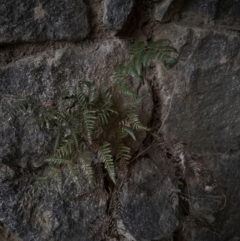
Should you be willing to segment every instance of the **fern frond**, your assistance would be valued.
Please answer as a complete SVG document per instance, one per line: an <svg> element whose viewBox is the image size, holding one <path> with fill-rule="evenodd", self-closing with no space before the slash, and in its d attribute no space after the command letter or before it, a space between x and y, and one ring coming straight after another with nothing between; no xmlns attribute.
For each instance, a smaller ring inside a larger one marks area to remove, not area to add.
<svg viewBox="0 0 240 241"><path fill-rule="evenodd" d="M130 135L133 139L133 140L137 140L136 139L135 135L131 127L129 127L124 125L123 124L121 128L123 133L124 131L125 133Z"/></svg>
<svg viewBox="0 0 240 241"><path fill-rule="evenodd" d="M120 123L120 127L117 134L117 139L120 140L128 136L128 133L127 132L123 130L122 126Z"/></svg>
<svg viewBox="0 0 240 241"><path fill-rule="evenodd" d="M143 59L143 66L145 67L149 66L149 65L151 62L152 61L156 58L159 53L158 52L158 51L152 49L148 49L145 53Z"/></svg>
<svg viewBox="0 0 240 241"><path fill-rule="evenodd" d="M137 94L128 86L124 83L120 85L118 85L117 90L119 94L124 95L130 96L133 100L134 99L137 97Z"/></svg>
<svg viewBox="0 0 240 241"><path fill-rule="evenodd" d="M57 130L57 136L55 140L54 148L54 152L57 152L55 151L59 148L60 144L62 141L65 131L62 125L62 123L59 123Z"/></svg>
<svg viewBox="0 0 240 241"><path fill-rule="evenodd" d="M83 118L84 118L83 123L85 134L88 140L91 141L92 136L96 121L97 120L96 111L92 110L85 110L83 114L84 115Z"/></svg>
<svg viewBox="0 0 240 241"><path fill-rule="evenodd" d="M76 149L78 149L79 141L80 124L79 121L81 121L79 117L77 118L69 115L68 117L70 118L68 118L70 125L69 123L69 128L71 132L71 137L75 144Z"/></svg>
<svg viewBox="0 0 240 241"><path fill-rule="evenodd" d="M144 42L140 41L138 41L132 45L129 50L129 52L131 55L135 55L135 56L139 53L144 51L145 47Z"/></svg>
<svg viewBox="0 0 240 241"><path fill-rule="evenodd" d="M114 82L117 83L124 80L126 77L127 76L129 75L129 70L128 66L124 66L123 64L118 64L120 65L117 65L114 72L113 77Z"/></svg>
<svg viewBox="0 0 240 241"><path fill-rule="evenodd" d="M143 52L141 52L135 56L135 57L133 61L134 61L134 65L137 72L140 77L142 74L143 61L145 54L145 52L141 51Z"/></svg>
<svg viewBox="0 0 240 241"><path fill-rule="evenodd" d="M108 124L108 119L111 113L116 113L116 111L109 109L103 109L98 111L97 112L97 117L101 122L103 125Z"/></svg>
<svg viewBox="0 0 240 241"><path fill-rule="evenodd" d="M177 63L177 59L172 57L169 55L165 55L163 59L163 63L165 67L169 69L170 68L174 67Z"/></svg>
<svg viewBox="0 0 240 241"><path fill-rule="evenodd" d="M88 102L85 94L81 85L79 85L77 89L75 91L75 96L77 101L80 107L81 106L86 107Z"/></svg>
<svg viewBox="0 0 240 241"><path fill-rule="evenodd" d="M134 78L135 78L141 82L143 82L143 76L141 74L141 70L139 74L138 71L139 70L137 70L135 62L131 62L129 65L129 75L133 77ZM138 65L137 67L139 67Z"/></svg>
<svg viewBox="0 0 240 241"><path fill-rule="evenodd" d="M148 130L148 128L143 125L140 121L138 117L139 116L133 113L129 115L128 115L126 119L128 120L131 125L131 127L135 130Z"/></svg>
<svg viewBox="0 0 240 241"><path fill-rule="evenodd" d="M104 142L102 146L98 149L98 158L103 162L105 167L108 172L109 175L114 183L115 183L115 169L114 167L113 158L111 154L111 147L109 143L108 142Z"/></svg>
<svg viewBox="0 0 240 241"><path fill-rule="evenodd" d="M84 84L87 86L88 90L88 102L90 102L90 103L94 101L95 97L95 89L96 89L94 84L88 81L83 81L83 85Z"/></svg>
<svg viewBox="0 0 240 241"><path fill-rule="evenodd" d="M119 146L119 147L116 158L117 160L121 159L122 160L129 160L131 157L130 153L131 149L128 147L122 144Z"/></svg>
<svg viewBox="0 0 240 241"><path fill-rule="evenodd" d="M93 173L93 169L91 163L92 165L92 160L89 152L85 151L86 152L81 153L79 158L81 159L81 160L84 164L84 170L86 174L88 181L91 187L93 184L93 177L94 177Z"/></svg>
<svg viewBox="0 0 240 241"><path fill-rule="evenodd" d="M55 157L56 156L60 158L69 158L73 152L75 143L72 140L72 139L65 138L65 144L64 144L57 149L55 153Z"/></svg>
<svg viewBox="0 0 240 241"><path fill-rule="evenodd" d="M67 165L69 172L71 177L75 179L74 180L77 180L75 178L78 176L78 168L75 164L75 163L69 161Z"/></svg>
<svg viewBox="0 0 240 241"><path fill-rule="evenodd" d="M9 117L8 119L9 121L17 117L20 113L25 112L26 112L29 106L29 102L27 98L26 98L22 100L18 100L18 102L13 104L9 111L8 115Z"/></svg>
<svg viewBox="0 0 240 241"><path fill-rule="evenodd" d="M48 158L45 160L48 164L53 165L67 165L70 161L71 160L55 157L54 156L49 158Z"/></svg>

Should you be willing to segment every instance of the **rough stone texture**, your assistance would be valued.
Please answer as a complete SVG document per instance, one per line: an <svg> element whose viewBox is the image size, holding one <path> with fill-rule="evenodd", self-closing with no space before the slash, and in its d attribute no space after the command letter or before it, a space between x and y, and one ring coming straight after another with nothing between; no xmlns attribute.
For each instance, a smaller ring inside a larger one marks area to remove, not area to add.
<svg viewBox="0 0 240 241"><path fill-rule="evenodd" d="M179 1L171 0L165 0L158 3L156 4L154 8L154 18L159 21L162 22L167 22L173 19L175 15L180 9L183 3L183 0L177 0Z"/></svg>
<svg viewBox="0 0 240 241"><path fill-rule="evenodd" d="M239 25L240 23L240 2L236 0L230 0L228 1L220 0L218 5L218 9L216 17L219 20L224 24L231 25Z"/></svg>
<svg viewBox="0 0 240 241"><path fill-rule="evenodd" d="M143 1L137 3L134 7L134 1L88 0L92 31L91 38L80 43L69 43L85 38L90 30L85 3L81 0L56 2L43 0L37 1L16 1L12 2L3 0L0 4L0 58L0 226L26 241L61 241L94 240L89 229L96 217L105 215L108 202L104 191L101 199L88 196L84 199L75 199L76 195L86 194L87 190L86 180L79 174L79 180L74 179L67 170L60 169L64 176L60 176L42 166L42 161L49 152L52 141L51 137L34 128L32 119L19 118L14 122L7 122L6 118L9 105L20 95L25 93L44 98L57 99L61 90L67 88L71 89L79 80L84 78L100 84L110 80L114 66L124 59L128 46L125 41L112 37L117 33L103 27L102 18L106 25L117 31L133 26L128 22L136 9L139 26L131 37L147 42L151 39L169 38L180 53L178 66L168 71L160 65L147 70L149 85L135 87L145 96L139 114L144 123L149 123L152 117L153 97L156 105L153 122L160 126L163 143L155 143L155 151L149 149L144 158L131 163L129 170L130 180L120 193L120 199L123 209L118 225L118 232L122 234L121 241L156 240L170 239L192 241L235 241L240 239L239 227L240 219L239 209L240 161L240 108L239 86L240 42L240 2L236 0L185 0L181 10L178 6L179 1ZM187 235L180 237L182 213L181 206L174 206L171 198L172 192L178 193L176 182L177 174L171 171L170 158L163 161L163 153L160 153L165 140L173 140L186 142L190 153L204 154L204 161L224 190L226 201L224 209L212 217L208 211L209 201L192 179L193 173L186 177L189 185L188 190L182 190L185 194L198 195L202 201L194 200L193 209L206 212L203 217L217 224L212 231L203 227L192 227ZM34 178L42 175L52 177L49 186L41 179L40 186L33 191ZM161 14L157 22L152 20L157 16L147 16L153 9L140 9L144 3L146 7L154 4ZM145 136L144 134L132 149L136 154ZM51 42L39 43L48 40L66 40L69 42ZM21 45L8 45L12 43L25 43ZM103 17L103 7L105 3L105 12ZM143 144L150 144L146 139ZM151 87L157 88L150 92ZM175 179L170 180L173 174Z"/></svg>
<svg viewBox="0 0 240 241"><path fill-rule="evenodd" d="M180 51L179 63L175 69L169 74L163 71L159 70L159 79L163 88L159 96L168 102L163 109L163 119L167 112L174 87L174 94L171 103L171 108L169 112L168 120L165 124L164 136L168 139L177 138L187 143L194 150L200 153L210 151L224 153L233 150L238 149L240 144L239 140L240 130L239 122L240 114L239 106L240 102L238 81L240 77L239 72L239 50L240 40L238 35L193 28L182 27L171 24L165 32L165 37L169 37Z"/></svg>
<svg viewBox="0 0 240 241"><path fill-rule="evenodd" d="M122 218L124 225L134 238L139 241L150 240L158 240L175 231L179 224L178 220L175 216L170 197L173 187L173 186L170 180L157 171L151 160L146 158L138 162L133 171L132 184L133 186L130 185L128 192L123 192L121 195L121 203L124 208Z"/></svg>
<svg viewBox="0 0 240 241"><path fill-rule="evenodd" d="M156 38L169 38L180 53L178 66L168 72L160 66L157 67L158 77L159 98L161 101L161 119L164 123L162 130L163 137L167 140L177 139L186 143L194 153L200 153L206 155L206 162L226 191L226 201L225 208L217 214L215 222L216 225L214 231L204 228L199 228L192 227L190 236L184 238L189 241L212 240L218 241L227 240L237 240L240 238L238 225L239 221L239 214L234 203L239 203L240 199L238 192L236 188L239 182L239 132L240 128L239 123L240 114L239 109L240 100L239 95L239 86L240 40L239 34L235 32L211 30L202 28L195 26L191 23L191 28L180 22L179 24L168 24L167 28L161 28L156 31ZM199 205L206 209L209 203Z"/></svg>
<svg viewBox="0 0 240 241"><path fill-rule="evenodd" d="M210 230L203 227L199 228L192 228L189 234L186 238L187 241L207 241L205 240L220 241L229 240L234 241L240 239L240 231L238 226L240 219L238 204L240 200L240 196L238 191L238 187L240 183L240 177L239 173L240 167L239 162L240 158L239 155L230 156L226 155L223 157L212 157L205 161L208 165L214 172L225 189L226 201L224 208L216 215L215 226L214 230ZM201 206L204 208L208 207L207 206Z"/></svg>
<svg viewBox="0 0 240 241"><path fill-rule="evenodd" d="M23 241L42 241L57 240L61 241L70 240L72 241L83 240L89 241L93 239L90 229L92 222L99 216L104 214L106 207L106 194L103 193L101 200L85 198L87 199L79 201L74 198L88 190L84 188L86 181L80 176L73 178L70 172L66 170L62 176L58 172L48 170L44 175L48 182L38 182L38 186L35 182L31 182L30 176L26 174L25 178L15 179L14 183L9 180L1 183L0 198L0 219L11 232L22 238Z"/></svg>
<svg viewBox="0 0 240 241"><path fill-rule="evenodd" d="M185 5L187 5L187 9L191 11L197 12L202 14L210 16L212 18L214 18L217 10L217 5L219 1L220 0L195 0L191 1L187 1L189 2Z"/></svg>
<svg viewBox="0 0 240 241"><path fill-rule="evenodd" d="M19 42L36 42L48 40L71 40L73 41L80 40L86 37L89 32L90 28L87 17L87 8L82 0L72 1L74 0L66 1L48 1L44 0L14 1L2 0L0 4L0 44Z"/></svg>
<svg viewBox="0 0 240 241"><path fill-rule="evenodd" d="M128 19L130 15L134 5L134 0L106 0L105 5L105 9L103 21L106 25L116 30L121 30L124 26Z"/></svg>
<svg viewBox="0 0 240 241"><path fill-rule="evenodd" d="M232 26L238 26L239 28L240 20L240 4L238 0L227 0L229 1L221 0L193 0L187 1L189 0L185 1L183 12L185 17L191 12L196 16L207 17L204 22L206 23L210 20L216 20L216 24L220 24Z"/></svg>

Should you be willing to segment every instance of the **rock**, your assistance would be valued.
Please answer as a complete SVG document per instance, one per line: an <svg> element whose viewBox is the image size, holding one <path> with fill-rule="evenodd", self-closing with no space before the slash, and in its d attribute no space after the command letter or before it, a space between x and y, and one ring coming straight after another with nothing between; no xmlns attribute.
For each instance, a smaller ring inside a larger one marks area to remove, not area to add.
<svg viewBox="0 0 240 241"><path fill-rule="evenodd" d="M168 116L163 129L164 137L169 140L175 138L188 144L195 153L225 153L231 150L237 150L240 146L239 138L240 122L240 112L238 107L240 103L239 88L238 79L240 78L239 71L239 52L240 40L237 34L233 34L218 32L213 32L196 28L179 27L176 25L170 25L166 31L161 33L161 38L169 38L173 40L173 44L181 53L179 59L179 63L173 71L169 75L163 68L159 68L159 72L160 85L165 87L159 93L159 98L161 99L163 107L161 116L162 120ZM171 107L168 106L171 101ZM172 98L173 88L174 93Z"/></svg>
<svg viewBox="0 0 240 241"><path fill-rule="evenodd" d="M151 160L146 158L138 162L134 168L133 173L132 181L128 191L123 191L120 198L121 204L124 208L124 210L121 216L125 228L135 239L140 241L149 240L158 240L165 237L176 230L179 224L178 220L175 216L170 197L171 193L174 188L170 180L161 175L156 169Z"/></svg>
<svg viewBox="0 0 240 241"><path fill-rule="evenodd" d="M194 0L192 1L187 1L185 4L185 8L187 11L191 11L205 15L207 15L212 19L214 19L217 11L217 7L219 0Z"/></svg>
<svg viewBox="0 0 240 241"><path fill-rule="evenodd" d="M105 9L103 21L106 25L118 31L123 29L125 24L126 24L130 16L134 6L134 0L106 0L105 3Z"/></svg>
<svg viewBox="0 0 240 241"><path fill-rule="evenodd" d="M218 241L231 240L235 241L240 239L240 233L239 228L240 216L238 210L238 206L233 204L240 202L240 195L237 190L238 185L240 184L239 171L240 166L239 161L240 159L239 154L233 156L229 155L214 157L212 157L205 162L209 165L214 172L215 176L217 176L217 181L220 181L222 186L225 190L225 202L222 203L222 210L220 210L216 216L215 227L214 225L213 231L203 227L197 228L193 227L190 231L190 236L185 240L190 241L194 240L203 241L209 240ZM207 205L203 205L202 208L207 208ZM215 230L218 230L218 235L216 235Z"/></svg>
<svg viewBox="0 0 240 241"><path fill-rule="evenodd" d="M236 0L230 0L226 1L222 0L219 0L218 9L217 16L216 14L216 19L222 23L228 25L237 25L239 28L240 24L240 2Z"/></svg>
<svg viewBox="0 0 240 241"><path fill-rule="evenodd" d="M71 0L67 2L60 0L56 5L54 1L39 0L19 1L20 2L3 0L0 5L0 34L0 44L6 44L18 42L36 42L50 40L70 40L75 41L80 40L86 37L90 30L90 28L87 17L87 8L85 4L82 0L75 1Z"/></svg>
<svg viewBox="0 0 240 241"><path fill-rule="evenodd" d="M188 23L190 20L187 16L193 14L192 18L195 19L191 22L196 24L197 20L197 17L203 18L205 23L209 22L214 20L216 24L223 25L228 25L233 27L233 29L239 30L240 24L240 4L238 0L231 0L227 1L223 0L196 0L190 1L188 0L184 5L183 12L183 16L187 19Z"/></svg>
<svg viewBox="0 0 240 241"><path fill-rule="evenodd" d="M49 170L41 180L41 176L34 180L31 180L31 177L26 175L13 183L7 181L1 184L0 195L0 220L10 232L15 234L24 241L62 241L69 240L74 241L81 240L92 241L93 239L90 229L92 224L97 218L105 213L107 196L104 192L101 199L97 199L92 195L77 201L76 196L86 193L87 189L82 188L86 185L86 180L80 175L73 177L67 169L65 175L58 172Z"/></svg>
<svg viewBox="0 0 240 241"><path fill-rule="evenodd" d="M12 180L15 174L13 170L8 166L4 164L0 163L0 185L3 181L4 182L8 180Z"/></svg>
<svg viewBox="0 0 240 241"><path fill-rule="evenodd" d="M174 0L165 0L158 3L157 2L154 8L154 19L155 19L161 22L167 22L173 19L175 15L180 9L182 5L183 1L181 0L176 1Z"/></svg>

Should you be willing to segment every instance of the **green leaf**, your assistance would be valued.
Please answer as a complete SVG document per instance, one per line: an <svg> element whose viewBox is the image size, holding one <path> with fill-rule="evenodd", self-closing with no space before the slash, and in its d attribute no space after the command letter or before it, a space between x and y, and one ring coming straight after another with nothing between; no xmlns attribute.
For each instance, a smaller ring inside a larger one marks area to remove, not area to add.
<svg viewBox="0 0 240 241"><path fill-rule="evenodd" d="M109 143L108 142L104 142L102 146L98 149L98 158L99 158L101 162L103 162L105 167L108 172L109 175L114 183L115 183L115 170L113 160L113 158L111 154L111 147Z"/></svg>
<svg viewBox="0 0 240 241"><path fill-rule="evenodd" d="M62 125L62 123L59 123L58 126L57 131L57 135L54 146L54 152L56 152L56 151L59 147L59 146L62 141L65 131Z"/></svg>
<svg viewBox="0 0 240 241"><path fill-rule="evenodd" d="M116 159L119 160L119 159L124 160L129 160L131 157L130 153L131 149L128 147L122 144L119 146L119 148L117 154L117 155Z"/></svg>
<svg viewBox="0 0 240 241"><path fill-rule="evenodd" d="M172 57L168 55L165 55L163 59L163 63L165 67L169 69L173 67L177 64L177 59Z"/></svg>
<svg viewBox="0 0 240 241"><path fill-rule="evenodd" d="M54 156L49 158L48 158L45 160L48 164L53 165L66 165L70 162L68 161L70 160L61 158L55 157Z"/></svg>
<svg viewBox="0 0 240 241"><path fill-rule="evenodd" d="M136 55L140 52L144 51L145 47L144 42L142 41L138 41L132 45L129 50L129 53L132 55Z"/></svg>
<svg viewBox="0 0 240 241"><path fill-rule="evenodd" d="M86 111L85 110L83 114L84 122L83 124L84 126L85 135L90 142L93 134L93 132L97 118L96 113L96 111L91 110L87 110Z"/></svg>
<svg viewBox="0 0 240 241"><path fill-rule="evenodd" d="M134 140L136 140L136 138L132 129L129 127L123 125L122 127L122 131L123 131L130 135L133 139Z"/></svg>
<svg viewBox="0 0 240 241"><path fill-rule="evenodd" d="M88 81L83 81L83 82L88 88L88 100L89 102L93 102L95 98L95 89L96 89L94 84Z"/></svg>

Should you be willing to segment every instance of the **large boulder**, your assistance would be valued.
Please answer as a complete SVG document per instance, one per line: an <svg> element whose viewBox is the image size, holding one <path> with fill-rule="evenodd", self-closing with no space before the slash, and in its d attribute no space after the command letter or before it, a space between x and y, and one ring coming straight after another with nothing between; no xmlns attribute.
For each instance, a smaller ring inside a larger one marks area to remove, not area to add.
<svg viewBox="0 0 240 241"><path fill-rule="evenodd" d="M132 0L106 0L105 5L105 9L103 21L106 25L116 30L122 30L131 16L132 10L133 12L134 2L136 1Z"/></svg>
<svg viewBox="0 0 240 241"><path fill-rule="evenodd" d="M155 19L161 22L166 22L171 21L180 10L182 6L184 0L177 0L179 1L173 0L166 0L158 2L157 2L154 7L154 19Z"/></svg>
<svg viewBox="0 0 240 241"><path fill-rule="evenodd" d="M86 37L90 29L87 16L87 8L83 0L79 0L75 1L71 0L66 2L61 0L56 3L52 0L48 1L43 0L37 1L38 0L20 1L13 1L3 0L0 4L0 34L0 44L6 44L18 42L34 42L50 40L71 40L73 41L80 40Z"/></svg>
<svg viewBox="0 0 240 241"><path fill-rule="evenodd" d="M225 153L239 148L240 112L239 108L240 101L238 81L240 77L239 72L239 50L240 40L238 35L233 33L231 34L197 28L191 28L174 25L170 25L158 36L169 38L173 41L173 45L180 51L179 62L176 67L167 73L164 68L159 67L158 75L159 85L163 87L159 93L159 97L162 102L162 121L167 118L162 129L166 139L171 139L175 138L185 142L197 153Z"/></svg>
<svg viewBox="0 0 240 241"><path fill-rule="evenodd" d="M73 241L82 240L90 241L94 240L91 231L91 225L97 218L105 213L107 202L107 196L104 191L92 192L91 195L84 195L88 190L86 181L83 174L74 175L68 170L62 170L61 174L58 169L49 169L44 172L43 176L39 176L35 179L26 173L24 177L18 178L15 176L10 175L0 182L1 187L0 192L0 220L9 231L19 237L24 241L44 241L55 240L62 241L69 240ZM7 174L3 164L0 164L0 177ZM77 196L84 196L84 198L78 199ZM10 169L11 173L14 171Z"/></svg>
<svg viewBox="0 0 240 241"><path fill-rule="evenodd" d="M123 207L123 212L121 216L124 226L135 239L140 241L149 240L158 240L168 236L168 234L172 233L178 228L179 222L175 214L175 210L174 205L171 201L171 194L175 188L168 177L164 176L163 172L159 171L152 159L144 158L136 164L132 171L132 176L129 187L120 194L120 202Z"/></svg>

